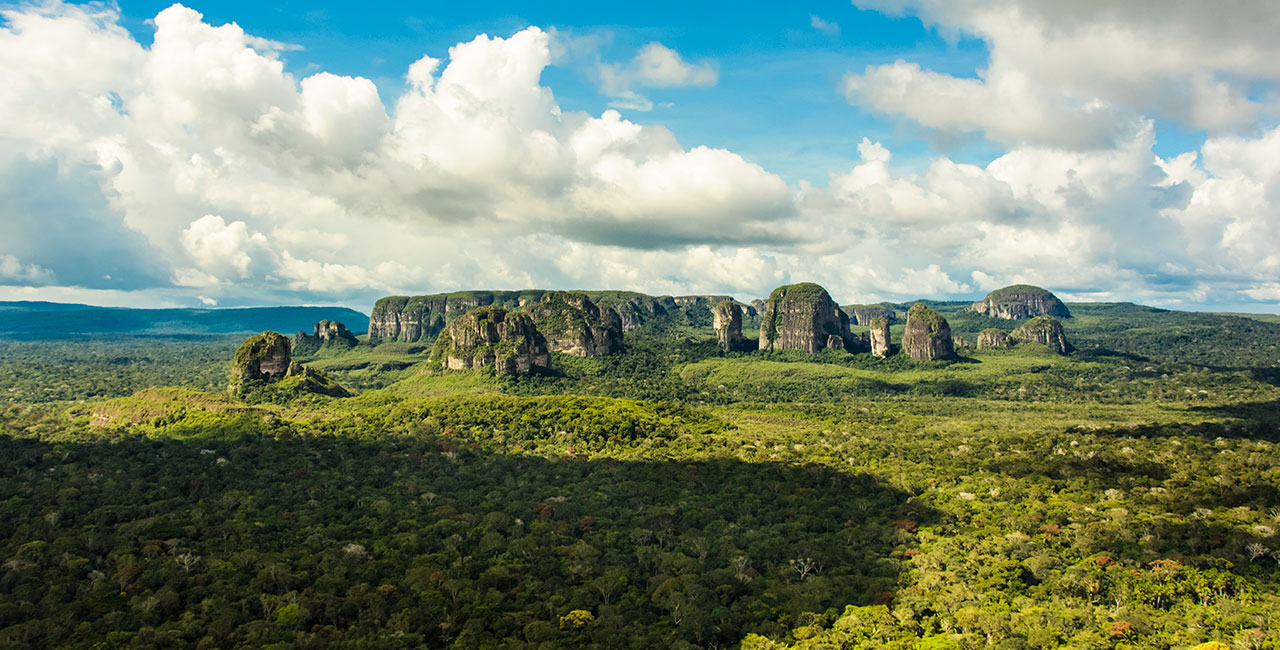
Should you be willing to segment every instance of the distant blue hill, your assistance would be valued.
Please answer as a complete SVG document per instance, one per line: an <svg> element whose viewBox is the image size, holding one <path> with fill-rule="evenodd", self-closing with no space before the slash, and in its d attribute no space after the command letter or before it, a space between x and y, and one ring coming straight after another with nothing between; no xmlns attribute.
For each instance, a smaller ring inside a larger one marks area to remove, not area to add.
<svg viewBox="0 0 1280 650"><path fill-rule="evenodd" d="M274 330L290 335L297 331L311 331L315 323L321 320L336 320L342 322L353 332L367 332L369 319L365 314L343 307L306 307L292 306L218 309L141 309L97 307L86 305L44 302L0 302L0 336L16 336L24 338L58 338L91 334L178 335L225 334Z"/></svg>

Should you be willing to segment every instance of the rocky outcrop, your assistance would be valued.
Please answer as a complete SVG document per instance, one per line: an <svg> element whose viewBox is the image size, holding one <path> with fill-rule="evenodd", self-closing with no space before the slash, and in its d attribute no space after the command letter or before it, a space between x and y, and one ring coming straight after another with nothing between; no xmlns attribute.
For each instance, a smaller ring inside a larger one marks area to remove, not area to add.
<svg viewBox="0 0 1280 650"><path fill-rule="evenodd" d="M910 358L917 361L946 359L954 356L953 341L949 325L944 317L922 304L918 303L909 310L902 342L902 349Z"/></svg>
<svg viewBox="0 0 1280 650"><path fill-rule="evenodd" d="M541 302L551 291L533 289L517 291L467 291L417 296L390 296L378 300L370 314L369 341L395 340L412 342L432 340L452 321L471 309L482 306L498 306L510 311L533 306ZM588 297L603 312L611 307L620 318L623 331L631 331L652 322L669 325L703 327L711 327L711 307L731 297L712 295L663 296L657 297L631 291L574 291Z"/></svg>
<svg viewBox="0 0 1280 650"><path fill-rule="evenodd" d="M336 321L322 320L315 324L312 334L300 331L295 334L292 345L293 353L300 356L313 354L324 348L334 348L349 349L355 347L358 343L357 339L346 327L343 323Z"/></svg>
<svg viewBox="0 0 1280 650"><path fill-rule="evenodd" d="M525 311L529 314L538 330L545 338L548 349L582 357L602 356L621 351L623 343L623 327L621 318L613 308L601 309L583 293L557 292L547 292L538 303L529 305Z"/></svg>
<svg viewBox="0 0 1280 650"><path fill-rule="evenodd" d="M835 303L823 287L812 283L800 283L777 288L771 294L762 311L759 344L759 349L764 351L787 350L798 350L810 353L829 347L849 348L850 331L848 317Z"/></svg>
<svg viewBox="0 0 1280 650"><path fill-rule="evenodd" d="M766 305L766 301L761 299L755 299L749 302L749 306L755 313L752 315L762 315L764 311Z"/></svg>
<svg viewBox="0 0 1280 650"><path fill-rule="evenodd" d="M721 349L727 352L739 351L745 348L745 341L742 335L743 310L741 305L728 299L717 304L712 310L713 318L713 327L716 333Z"/></svg>
<svg viewBox="0 0 1280 650"><path fill-rule="evenodd" d="M983 300L973 304L970 310L995 318L1011 320L1019 320L1040 315L1047 315L1057 317L1070 317L1070 313L1066 306L1052 293L1042 288L1030 285L1013 285L991 292Z"/></svg>
<svg viewBox="0 0 1280 650"><path fill-rule="evenodd" d="M890 323L888 319L882 317L870 320L868 324L870 328L869 334L871 351L874 356L883 358L889 354L890 346Z"/></svg>
<svg viewBox="0 0 1280 650"><path fill-rule="evenodd" d="M977 340L977 349L980 350L1009 348L1011 344L1008 334L1001 330L994 328L989 328L979 333Z"/></svg>
<svg viewBox="0 0 1280 650"><path fill-rule="evenodd" d="M539 301L546 292L542 290L521 291L463 291L450 293L416 296L389 296L377 301L371 313L369 329L370 341L395 340L411 342L432 340L454 319L477 307L494 305L509 309L517 309L522 305Z"/></svg>
<svg viewBox="0 0 1280 650"><path fill-rule="evenodd" d="M509 375L529 373L536 369L550 367L550 355L546 341L528 314L519 312L509 312L501 307L489 306L474 309L449 323L440 334L432 348L431 358L451 369L478 369L491 368L495 373Z"/></svg>
<svg viewBox="0 0 1280 650"><path fill-rule="evenodd" d="M848 305L843 308L849 316L852 323L862 326L870 326L871 322L877 319L884 319L891 324L897 319L897 312L891 308L880 305Z"/></svg>
<svg viewBox="0 0 1280 650"><path fill-rule="evenodd" d="M1051 316L1037 316L1013 331L1009 338L1020 343L1025 342L1037 343L1045 346L1052 352L1056 354L1066 354L1070 349L1061 324L1057 319Z"/></svg>
<svg viewBox="0 0 1280 650"><path fill-rule="evenodd" d="M282 334L272 331L268 331L248 338L237 350L232 361L231 380L233 387L248 382L269 379L277 379L287 375L292 361L291 341Z"/></svg>
<svg viewBox="0 0 1280 650"><path fill-rule="evenodd" d="M247 398L265 387L274 392L275 399L310 394L321 394L336 397L345 397L351 394L324 372L309 368L292 359L292 347L289 339L280 333L268 331L249 338L238 348L232 362L230 392L242 398Z"/></svg>

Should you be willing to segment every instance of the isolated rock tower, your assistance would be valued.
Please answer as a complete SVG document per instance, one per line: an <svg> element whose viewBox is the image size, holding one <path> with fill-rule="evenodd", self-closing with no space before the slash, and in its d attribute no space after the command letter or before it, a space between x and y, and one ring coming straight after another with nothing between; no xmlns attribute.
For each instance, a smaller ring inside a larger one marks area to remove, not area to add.
<svg viewBox="0 0 1280 650"><path fill-rule="evenodd" d="M903 350L914 360L936 360L954 357L953 341L949 325L944 317L920 303L918 303L909 309L902 345Z"/></svg>

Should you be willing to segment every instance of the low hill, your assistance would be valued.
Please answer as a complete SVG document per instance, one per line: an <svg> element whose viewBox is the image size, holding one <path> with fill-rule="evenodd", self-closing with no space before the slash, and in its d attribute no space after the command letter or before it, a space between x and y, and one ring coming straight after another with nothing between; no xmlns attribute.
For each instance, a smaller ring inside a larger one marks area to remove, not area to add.
<svg viewBox="0 0 1280 650"><path fill-rule="evenodd" d="M113 308L42 302L0 302L0 336L52 339L88 334L219 334L273 330L288 334L299 330L310 331L319 320L339 320L354 332L362 332L368 329L368 317L357 311L342 307L268 307L213 309L147 309Z"/></svg>

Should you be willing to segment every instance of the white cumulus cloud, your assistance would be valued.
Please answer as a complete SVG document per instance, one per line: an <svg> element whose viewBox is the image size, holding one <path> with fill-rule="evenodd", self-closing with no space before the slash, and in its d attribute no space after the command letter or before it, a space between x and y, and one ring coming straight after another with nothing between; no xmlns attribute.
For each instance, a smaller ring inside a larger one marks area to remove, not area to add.
<svg viewBox="0 0 1280 650"><path fill-rule="evenodd" d="M971 36L984 40L990 52L989 62L971 78L930 71L908 60L872 66L846 77L845 88L850 103L880 112L902 116L942 132L977 132L1002 145L1038 144L1076 148L1106 147L1122 139L1143 116L1161 117L1218 134L1252 128L1276 116L1280 103L1273 86L1280 80L1280 15L1272 2L1252 1L1223 4L1148 0L1108 3L1059 2L1050 0L854 0L857 6L899 14L913 14L951 37ZM1258 83L1271 85L1271 92L1259 92Z"/></svg>
<svg viewBox="0 0 1280 650"><path fill-rule="evenodd" d="M0 232L0 296L30 296L33 285L51 296L138 304L344 301L366 308L377 295L473 288L620 288L662 293L729 293L749 299L788 281L823 282L841 302L964 295L1015 282L1039 283L1070 296L1194 306L1200 301L1273 301L1280 261L1272 245L1280 234L1280 127L1257 125L1269 108L1267 93L1236 94L1236 79L1272 79L1264 27L1230 25L1206 14L1206 32L1187 41L1225 96L1189 83L1175 88L1171 71L1129 87L1127 81L1159 67L1141 49L1160 45L1152 36L1187 31L1177 19L1148 19L1118 7L1112 29L1094 30L1089 17L1057 4L901 4L888 9L919 11L933 24L989 39L993 63L976 79L952 78L908 62L875 67L851 77L851 99L948 131L979 131L1008 148L986 165L939 158L899 162L885 144L863 138L856 163L832 173L824 185L792 184L735 151L680 143L668 129L627 120L615 109L596 115L563 109L541 76L556 56L571 56L540 28L475 37L409 65L404 93L384 98L370 80L321 72L298 78L283 63L291 48L272 45L234 25L211 25L197 12L176 4L157 15L153 43L135 41L109 6L50 3L5 8L0 38ZM645 89L716 84L717 68L655 43L612 69L615 98L640 100ZM1139 37L1132 72L1088 63L1097 80L1057 70L1088 42L1118 48L1114 30ZM1152 116L1165 113L1213 131L1202 148L1171 156L1157 155Z"/></svg>
<svg viewBox="0 0 1280 650"><path fill-rule="evenodd" d="M677 51L657 42L651 42L640 49L631 61L621 64L600 63L596 71L601 91L614 98L612 105L616 108L626 108L643 111L652 110L652 102L638 93L638 88L706 87L715 85L718 80L718 70L709 62L690 63L684 60Z"/></svg>

